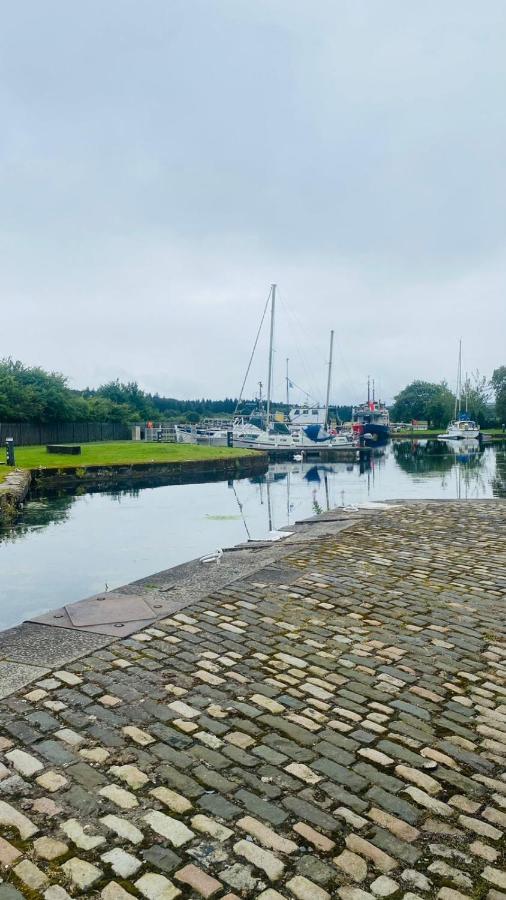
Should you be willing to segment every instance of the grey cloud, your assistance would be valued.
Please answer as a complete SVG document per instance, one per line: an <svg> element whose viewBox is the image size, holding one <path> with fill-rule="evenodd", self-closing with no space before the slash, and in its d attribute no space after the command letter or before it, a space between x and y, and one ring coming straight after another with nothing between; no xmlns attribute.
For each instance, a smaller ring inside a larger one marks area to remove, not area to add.
<svg viewBox="0 0 506 900"><path fill-rule="evenodd" d="M399 0L302 2L298 0L167 0L90 2L85 5L33 1L13 5L5 11L0 39L0 104L3 124L0 139L0 290L9 326L0 340L0 352L69 372L75 384L95 384L107 377L136 378L148 388L179 395L219 395L237 392L269 282L278 281L283 302L299 325L293 330L280 311L276 365L279 392L285 355L292 359L294 381L323 388L328 332L334 326L339 339L335 400L360 399L368 371L374 372L388 398L412 377L453 378L457 339L462 334L470 367L486 372L503 362L504 309L505 181L503 171L506 20L502 3L490 0L480 8L472 0L407 4ZM264 372L260 358L251 383Z"/></svg>

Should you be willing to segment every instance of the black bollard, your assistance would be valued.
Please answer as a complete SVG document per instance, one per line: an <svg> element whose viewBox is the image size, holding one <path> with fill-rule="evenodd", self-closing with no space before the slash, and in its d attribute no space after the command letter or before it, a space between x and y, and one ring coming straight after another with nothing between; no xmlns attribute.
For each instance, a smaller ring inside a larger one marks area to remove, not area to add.
<svg viewBox="0 0 506 900"><path fill-rule="evenodd" d="M6 461L7 465L11 466L15 466L15 447L13 438L7 438L5 444L6 442Z"/></svg>

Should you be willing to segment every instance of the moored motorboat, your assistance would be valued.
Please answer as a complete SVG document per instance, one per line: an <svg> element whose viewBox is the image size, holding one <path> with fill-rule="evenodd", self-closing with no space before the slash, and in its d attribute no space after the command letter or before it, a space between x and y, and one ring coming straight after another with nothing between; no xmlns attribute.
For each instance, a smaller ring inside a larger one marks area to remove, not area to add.
<svg viewBox="0 0 506 900"><path fill-rule="evenodd" d="M390 433L390 427L389 412L385 404L381 401L374 398L374 380L373 385L372 399L371 400L370 381L368 378L368 397L367 401L352 409L352 427L354 434L362 438L366 446L374 446L385 444L388 440Z"/></svg>

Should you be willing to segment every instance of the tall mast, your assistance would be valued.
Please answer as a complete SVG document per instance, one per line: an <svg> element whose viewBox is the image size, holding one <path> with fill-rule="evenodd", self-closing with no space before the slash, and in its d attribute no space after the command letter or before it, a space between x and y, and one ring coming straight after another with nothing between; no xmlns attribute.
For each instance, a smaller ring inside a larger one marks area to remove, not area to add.
<svg viewBox="0 0 506 900"><path fill-rule="evenodd" d="M330 388L331 389L332 366L333 356L333 350L334 332L335 331L331 330L330 337L330 351L329 356L328 371L327 390L326 395L325 414L324 427L326 428L328 424L329 414Z"/></svg>
<svg viewBox="0 0 506 900"><path fill-rule="evenodd" d="M370 377L368 374L367 387L367 400L369 406L370 400Z"/></svg>
<svg viewBox="0 0 506 900"><path fill-rule="evenodd" d="M276 289L276 284L271 284L271 317L270 332L269 355L268 375L267 398L266 417L267 424L266 426L268 431L269 428L271 398L272 384L273 362L273 345L274 333L275 311Z"/></svg>
<svg viewBox="0 0 506 900"><path fill-rule="evenodd" d="M286 404L288 408L289 406L289 360L287 357L286 362Z"/></svg>
<svg viewBox="0 0 506 900"><path fill-rule="evenodd" d="M462 341L460 338L459 343L458 372L457 375L457 386L455 408L455 418L460 417L461 409L461 372L462 350Z"/></svg>

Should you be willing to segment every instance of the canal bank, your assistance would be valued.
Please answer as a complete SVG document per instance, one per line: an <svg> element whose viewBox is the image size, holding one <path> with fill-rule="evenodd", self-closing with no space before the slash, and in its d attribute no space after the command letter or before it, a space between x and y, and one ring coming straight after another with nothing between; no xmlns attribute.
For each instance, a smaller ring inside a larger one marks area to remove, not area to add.
<svg viewBox="0 0 506 900"><path fill-rule="evenodd" d="M265 473L268 467L268 459L267 454L255 452L248 453L238 456L227 456L162 462L145 462L120 465L104 465L70 466L31 470L33 487L39 491L51 490L63 487L86 487L116 485L120 487L125 484L133 486L148 479L154 484L173 484L243 477Z"/></svg>
<svg viewBox="0 0 506 900"><path fill-rule="evenodd" d="M281 544L236 549L217 564L194 563L178 573L170 570L122 589L123 596L165 601L162 617L119 640L105 633L33 624L1 635L3 691L18 690L0 704L0 732L5 770L0 782L3 874L0 897L36 896L54 900L91 893L109 900L132 897L302 898L412 897L420 892L446 900L470 896L499 900L503 886L504 795L506 659L504 501L406 503L356 511L335 511L309 524L296 525Z"/></svg>
<svg viewBox="0 0 506 900"><path fill-rule="evenodd" d="M442 429L435 429L433 430L401 430L399 431L391 430L390 437L392 441L400 441L408 439L429 439L436 440ZM502 444L506 443L506 433L501 430L491 430L482 432L479 439L485 444Z"/></svg>

